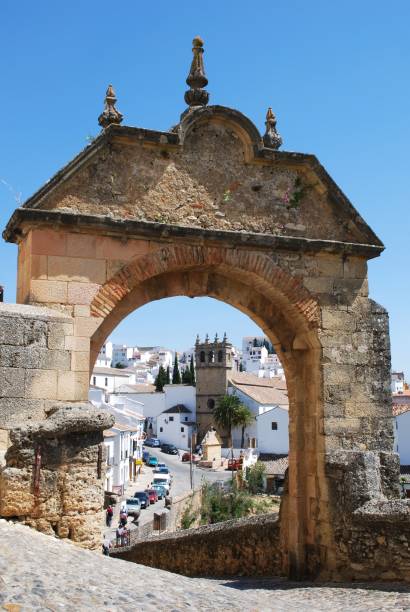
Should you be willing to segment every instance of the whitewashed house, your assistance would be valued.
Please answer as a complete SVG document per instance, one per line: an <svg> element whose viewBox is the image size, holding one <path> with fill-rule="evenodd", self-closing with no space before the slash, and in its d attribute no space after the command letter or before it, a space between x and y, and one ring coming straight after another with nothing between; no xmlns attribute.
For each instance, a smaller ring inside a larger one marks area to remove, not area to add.
<svg viewBox="0 0 410 612"><path fill-rule="evenodd" d="M104 390L96 388L90 388L89 399L93 405L102 410L108 410L115 418L115 422L112 428L103 432L104 441L107 451L106 479L105 490L122 493L129 484L137 480L142 462L143 443L145 438L144 428L145 418L138 410L143 405L135 401L132 409L119 402L115 405L106 403Z"/></svg>
<svg viewBox="0 0 410 612"><path fill-rule="evenodd" d="M156 436L164 443L172 444L181 449L186 450L190 448L191 436L195 429L195 422L193 419L193 415L191 410L182 404L178 404L167 409L160 414L156 420Z"/></svg>
<svg viewBox="0 0 410 612"><path fill-rule="evenodd" d="M394 450L400 455L400 465L410 465L410 391L405 389L402 392L398 393L393 393L393 414L395 417L395 431Z"/></svg>
<svg viewBox="0 0 410 612"><path fill-rule="evenodd" d="M250 409L255 418L252 424L246 427L244 433L244 448L252 447L257 449L259 453L287 453L289 448L288 429L289 418L286 382L281 378L259 378L251 374L242 372L234 374L228 384L228 394L233 394L239 397L240 401ZM234 448L242 448L242 427L235 427L232 431L232 439Z"/></svg>
<svg viewBox="0 0 410 612"><path fill-rule="evenodd" d="M113 346L112 342L108 341L103 344L100 350L96 360L95 367L101 367L110 368L112 364L113 354Z"/></svg>
<svg viewBox="0 0 410 612"><path fill-rule="evenodd" d="M270 342L265 336L252 336L248 337L244 337L242 341L242 363L244 371L251 373L259 377L271 378L284 375L283 367Z"/></svg>
<svg viewBox="0 0 410 612"><path fill-rule="evenodd" d="M391 389L393 394L398 393L402 393L405 389L405 385L404 372L397 372L393 371L392 373L391 371Z"/></svg>
<svg viewBox="0 0 410 612"><path fill-rule="evenodd" d="M91 377L90 382L92 386L104 389L107 393L111 393L117 390L123 384L135 384L135 373L131 371L117 368L103 367L94 367Z"/></svg>
<svg viewBox="0 0 410 612"><path fill-rule="evenodd" d="M122 385L116 390L115 395L139 401L143 404L143 413L145 417L154 419L165 410L178 404L182 404L188 407L195 417L196 405L196 388L192 386L183 384L175 385L164 385L164 392L157 392L154 385L130 384L127 383ZM110 395L110 403L112 399Z"/></svg>

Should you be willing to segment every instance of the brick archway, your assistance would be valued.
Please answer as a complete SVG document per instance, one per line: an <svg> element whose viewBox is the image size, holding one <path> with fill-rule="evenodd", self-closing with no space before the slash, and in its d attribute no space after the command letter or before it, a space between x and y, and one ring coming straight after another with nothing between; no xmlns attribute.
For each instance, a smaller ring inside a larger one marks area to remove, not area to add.
<svg viewBox="0 0 410 612"><path fill-rule="evenodd" d="M135 258L105 283L94 297L90 305L91 315L105 320L112 316L118 324L118 316L115 310L121 305L120 312L124 312L124 300L133 292L149 281L155 278L170 282L164 276L177 273L190 274L191 281L186 277L182 284L175 283L175 289L167 287L161 296L161 283L157 288L160 297L147 297L147 301L170 295L186 295L190 297L209 294L212 290L209 286L209 274L214 274L243 283L248 287L269 298L288 320L289 327L293 329L295 337L302 329L304 333L317 327L319 322L320 310L317 300L304 286L301 279L289 274L273 263L270 257L262 253L235 249L186 245L175 245L171 244ZM236 306L252 313L252 309L241 302ZM196 282L191 276L202 272L201 283ZM132 301L126 308L127 314L135 308ZM100 328L97 336L102 336ZM220 299L229 298L221 295ZM138 306L142 305L138 299Z"/></svg>
<svg viewBox="0 0 410 612"><path fill-rule="evenodd" d="M263 253L224 248L170 244L136 257L102 286L90 304L90 313L100 324L91 338L91 368L103 342L126 316L141 306L156 300L177 296L197 297L204 296L213 297L241 310L260 326L273 343L285 367L290 402L289 421L290 450L289 455L289 496L283 504L288 510L282 514L281 535L283 543L284 566L292 573L299 573L305 565L306 546L314 546L326 536L318 532L305 500L308 479L314 482L310 494L318 500L326 495L323 463L324 449L319 433L319 424L324 412L320 392L320 342L318 336L320 309L317 299L304 287L301 280L288 274ZM314 442L315 453L306 454L306 449Z"/></svg>

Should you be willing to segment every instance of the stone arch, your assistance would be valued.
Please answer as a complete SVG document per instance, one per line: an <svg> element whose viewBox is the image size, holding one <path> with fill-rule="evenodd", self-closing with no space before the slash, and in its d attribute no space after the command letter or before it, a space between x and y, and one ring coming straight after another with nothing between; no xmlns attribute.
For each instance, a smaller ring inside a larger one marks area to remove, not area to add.
<svg viewBox="0 0 410 612"><path fill-rule="evenodd" d="M326 496L324 472L324 442L319 430L323 416L323 404L321 394L320 343L318 333L320 309L317 301L297 277L293 277L277 266L269 256L259 252L237 249L173 244L140 256L125 266L100 289L91 303L91 315L99 320L99 325L91 339L91 367L103 342L122 319L141 306L155 300L175 296L197 297L202 296L214 297L235 307L246 314L260 326L273 343L284 365L288 386L290 408L289 431L290 446L289 461L289 501L284 503L287 508L281 523L282 550L284 555L284 568L291 573L303 573L306 561L306 547L327 536L317 532L317 522L306 502L306 484L310 478L311 496Z"/></svg>

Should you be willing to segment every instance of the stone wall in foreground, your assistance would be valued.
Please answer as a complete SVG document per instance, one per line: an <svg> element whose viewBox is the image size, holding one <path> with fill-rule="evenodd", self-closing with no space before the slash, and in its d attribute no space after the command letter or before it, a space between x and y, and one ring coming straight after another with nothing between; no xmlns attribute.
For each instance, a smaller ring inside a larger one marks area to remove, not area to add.
<svg viewBox="0 0 410 612"><path fill-rule="evenodd" d="M119 558L141 564L189 576L225 577L242 576L272 576L281 574L281 568L279 538L279 521L277 515L267 514L248 518L228 521L198 528L160 535L138 543L130 550L114 555Z"/></svg>
<svg viewBox="0 0 410 612"><path fill-rule="evenodd" d="M72 386L79 362L77 347L72 341L74 327L73 318L60 312L32 306L0 304L0 423L3 463L0 468L0 516L20 521L48 534L70 539L90 548L97 548L100 543L100 524L103 501L105 477L105 460L102 431L113 423L113 417L107 413L97 411L87 402L72 402Z"/></svg>

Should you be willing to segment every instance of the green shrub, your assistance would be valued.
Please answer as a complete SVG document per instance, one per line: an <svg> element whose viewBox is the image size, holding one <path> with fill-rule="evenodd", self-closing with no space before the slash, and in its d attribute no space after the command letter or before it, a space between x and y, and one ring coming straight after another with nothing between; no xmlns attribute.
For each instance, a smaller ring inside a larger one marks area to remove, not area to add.
<svg viewBox="0 0 410 612"><path fill-rule="evenodd" d="M251 493L260 493L264 491L264 476L266 472L266 467L262 462L258 461L251 467L250 467L247 473L247 478L248 488Z"/></svg>

